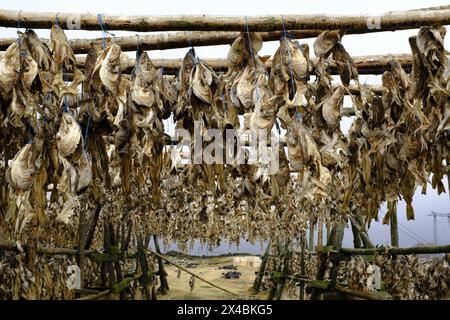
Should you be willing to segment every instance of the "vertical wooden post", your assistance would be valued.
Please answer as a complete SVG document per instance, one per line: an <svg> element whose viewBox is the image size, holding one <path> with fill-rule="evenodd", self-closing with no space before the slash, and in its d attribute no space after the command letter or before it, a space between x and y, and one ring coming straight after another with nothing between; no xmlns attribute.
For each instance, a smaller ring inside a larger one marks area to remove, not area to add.
<svg viewBox="0 0 450 320"><path fill-rule="evenodd" d="M354 249L355 248L361 248L362 246L360 233L356 225L352 222L351 223L351 228L353 236Z"/></svg>
<svg viewBox="0 0 450 320"><path fill-rule="evenodd" d="M344 224L337 224L331 228L331 230L327 240L327 246L333 245L336 248L341 248L344 234ZM328 261L328 255L323 253L319 253L318 266L318 270L316 280L323 280L326 272ZM320 292L315 288L313 288L310 299L313 300L319 300ZM337 275L337 269L331 271Z"/></svg>
<svg viewBox="0 0 450 320"><path fill-rule="evenodd" d="M314 252L314 226L315 224L311 221L310 220L309 235L309 250L310 252Z"/></svg>
<svg viewBox="0 0 450 320"><path fill-rule="evenodd" d="M157 291L163 294L166 294L169 289L169 287L167 279L167 272L165 271L164 264L161 258L159 257L157 258L158 262L158 271L160 278L160 286ZM155 243L155 249L158 254L161 254L159 243L156 235L153 235L154 245Z"/></svg>
<svg viewBox="0 0 450 320"><path fill-rule="evenodd" d="M288 275L289 267L289 263L292 253L290 249L290 242L287 242L285 246L283 247L282 258L283 256L281 271L281 279L280 279L276 288L276 300L281 300L282 294L284 290Z"/></svg>
<svg viewBox="0 0 450 320"><path fill-rule="evenodd" d="M112 254L111 235L112 230L110 230L110 226L105 220L104 225L104 246L107 254ZM112 290L114 285L116 282L113 266L113 264L109 262L108 262L104 265L106 265L106 271L108 272L109 278L109 286L110 290Z"/></svg>
<svg viewBox="0 0 450 320"><path fill-rule="evenodd" d="M264 255L263 255L260 267L254 282L253 289L254 293L259 293L260 289L265 272L267 263L269 258L270 248L270 240L266 248Z"/></svg>
<svg viewBox="0 0 450 320"><path fill-rule="evenodd" d="M306 230L305 233L301 235L301 247L300 266L300 271L301 277L305 277L305 258L306 238ZM300 300L304 300L305 298L305 283L304 281L300 279L299 288L300 291L299 296Z"/></svg>
<svg viewBox="0 0 450 320"><path fill-rule="evenodd" d="M112 224L110 224L109 228L111 232L111 242L112 246L118 246L119 244L119 236L120 238L119 231L119 224L117 227L115 232ZM123 274L121 268L120 261L121 255L119 255L117 261L114 262L115 271L116 275L117 282L119 282L123 280ZM120 296L120 300L125 300L127 288L126 290L122 290L119 294Z"/></svg>
<svg viewBox="0 0 450 320"><path fill-rule="evenodd" d="M98 220L101 210L101 204L97 204L97 205L91 220L89 224L89 228L86 233L85 239L85 250L89 250L93 239Z"/></svg>
<svg viewBox="0 0 450 320"><path fill-rule="evenodd" d="M318 221L318 236L317 245L319 251L322 247L323 243L323 223L322 219L319 218Z"/></svg>
<svg viewBox="0 0 450 320"><path fill-rule="evenodd" d="M390 202L389 201L388 206L392 207L388 209L392 210L391 211L390 221L389 222L391 230L391 246L394 247L398 247L398 234L397 215L397 201L392 201L394 202Z"/></svg>
<svg viewBox="0 0 450 320"><path fill-rule="evenodd" d="M138 235L138 240L137 238L138 243L137 254L139 260L139 264L143 275L140 279L140 282L143 288L145 297L148 300L152 300L152 294L149 288L149 274L148 276L149 269L147 264L145 252L146 252L147 246L146 247L142 238L142 235Z"/></svg>
<svg viewBox="0 0 450 320"><path fill-rule="evenodd" d="M78 233L79 238L78 249L79 247L78 266L80 270L80 288L84 288L84 277L85 255L85 212L83 208L80 208L79 215L79 227L78 225L79 231L79 235Z"/></svg>
<svg viewBox="0 0 450 320"><path fill-rule="evenodd" d="M359 231L361 238L362 241L365 248L373 248L374 246L370 240L367 230L366 231L364 223L362 220L360 216L356 215L352 218L351 216L350 219L354 219L351 221L354 222Z"/></svg>
<svg viewBox="0 0 450 320"><path fill-rule="evenodd" d="M276 274L279 274L281 271L281 264L283 264L279 261L281 249L280 251L280 241L277 237L276 242L276 250L277 254L276 258L274 262L274 270ZM268 296L267 300L273 300L275 296L278 283L279 279L275 278L274 281L271 282L271 285Z"/></svg>
<svg viewBox="0 0 450 320"><path fill-rule="evenodd" d="M333 242L333 246L335 250L339 250L342 246L343 239L344 235L345 227L343 223L338 223L335 228L335 230ZM333 290L336 285L337 277L339 267L339 263L341 259L339 255L335 255L331 260L333 265L331 269L330 274L331 283L330 285Z"/></svg>

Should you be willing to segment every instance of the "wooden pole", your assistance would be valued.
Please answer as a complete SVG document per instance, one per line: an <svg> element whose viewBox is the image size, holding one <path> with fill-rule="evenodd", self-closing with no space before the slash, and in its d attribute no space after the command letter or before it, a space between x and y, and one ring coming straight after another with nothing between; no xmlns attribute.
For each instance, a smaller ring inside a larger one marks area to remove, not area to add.
<svg viewBox="0 0 450 320"><path fill-rule="evenodd" d="M400 63L404 68L410 70L412 63L412 55L408 54L393 54L391 55L377 55L355 56L352 58L358 70L358 74L382 74L384 71L392 69L390 63L393 58ZM156 68L163 68L166 74L171 74L179 71L183 63L183 59L150 59ZM229 61L226 59L218 58L201 59L216 71L226 72L229 66ZM131 72L135 65L135 58L130 58L126 67L122 72L127 73ZM82 56L76 56L76 61L77 65L80 69L84 68L86 57ZM335 62L330 60L330 74L338 74ZM266 68L270 70L272 66L272 59L268 59L265 63ZM318 59L312 57L311 61L314 67L316 66ZM314 68L312 72L315 73Z"/></svg>
<svg viewBox="0 0 450 320"><path fill-rule="evenodd" d="M337 286L333 289L344 294L353 296L358 297L369 300L392 300L392 296L386 292L366 292L349 288ZM325 291L330 290L330 285L331 285L330 281L323 280L319 281L315 280L310 282L308 286L314 289L318 289L321 291Z"/></svg>
<svg viewBox="0 0 450 320"><path fill-rule="evenodd" d="M270 252L270 240L266 248L264 255L263 255L260 267L254 282L253 289L254 293L258 293L260 290L262 282L265 272L268 260L270 256L269 254Z"/></svg>
<svg viewBox="0 0 450 320"><path fill-rule="evenodd" d="M163 293L161 294L166 294L169 289L169 287L167 279L167 273L165 270L163 261L161 257L157 257L158 263L158 272L160 277L160 281L161 283L159 289L158 287L158 292ZM155 243L155 249L157 253L161 254L159 243L156 235L153 235L154 245Z"/></svg>
<svg viewBox="0 0 450 320"><path fill-rule="evenodd" d="M368 235L368 233L360 216L356 215L354 217L350 216L350 218L351 222L355 224L356 228L357 227L363 243L364 247L369 248L375 247L371 241Z"/></svg>
<svg viewBox="0 0 450 320"><path fill-rule="evenodd" d="M217 45L230 45L242 32L227 32L185 31L173 33L161 33L148 35L116 37L110 37L106 38L107 44L114 43L120 46L122 51L136 51L138 46L143 50L159 50L195 47ZM92 46L97 50L101 50L103 38L95 38L91 39L72 39L68 42L76 54L86 54L91 50ZM292 30L287 32L288 35L297 39L317 37L322 31L320 30L304 31ZM279 31L273 31L271 32L260 32L263 41L277 41L283 36L283 32ZM14 38L5 38L0 40L0 50L5 50L18 39ZM50 39L39 39L45 44L50 45Z"/></svg>
<svg viewBox="0 0 450 320"><path fill-rule="evenodd" d="M91 220L89 224L89 228L86 235L85 245L85 249L88 251L92 243L95 231L97 225L101 210L101 205L99 204L98 203L93 214Z"/></svg>
<svg viewBox="0 0 450 320"><path fill-rule="evenodd" d="M361 238L359 230L353 222L351 222L351 228L353 236L353 237L354 248L361 248L362 246Z"/></svg>
<svg viewBox="0 0 450 320"><path fill-rule="evenodd" d="M98 293L86 296L85 296L74 300L95 300L101 297L108 295L110 292L110 290L109 289Z"/></svg>
<svg viewBox="0 0 450 320"><path fill-rule="evenodd" d="M79 242L78 246L79 250L78 262L78 266L80 270L80 287L84 289L84 277L85 255L85 221L84 223L85 217L85 213L83 208L80 208L79 223Z"/></svg>
<svg viewBox="0 0 450 320"><path fill-rule="evenodd" d="M446 253L450 253L450 245L441 245L437 246L412 247L406 248L361 248L357 249L353 248L343 248L338 251L342 253L348 255L373 255L376 253L383 253L391 255L398 255L421 254L431 254Z"/></svg>
<svg viewBox="0 0 450 320"><path fill-rule="evenodd" d="M138 240L137 238L138 244L138 250L137 255L141 269L141 273L144 275L140 278L140 282L143 288L144 294L146 299L148 300L152 300L155 298L154 297L151 290L150 291L149 285L150 277L148 276L149 270L147 261L146 256L145 254L148 247L147 243L143 240L142 235L138 235Z"/></svg>
<svg viewBox="0 0 450 320"><path fill-rule="evenodd" d="M305 258L306 238L306 230L301 236L301 246L300 265L300 271L301 275L305 275ZM301 279L300 278L299 288L300 292L299 295L299 299L301 300L305 300L305 281Z"/></svg>
<svg viewBox="0 0 450 320"><path fill-rule="evenodd" d="M335 228L335 230L333 234L335 238L331 240L335 249L338 250L342 248L342 244L345 230L345 227L343 223L338 223ZM332 265L330 272L331 285L330 285L333 290L336 286L338 270L339 269L340 257L337 258L339 259L331 259Z"/></svg>
<svg viewBox="0 0 450 320"><path fill-rule="evenodd" d="M288 243L283 247L283 256L281 272L281 279L279 279L279 282L276 289L276 300L281 300L282 296L286 283L287 275L288 277L289 264L290 258L291 260L292 253L290 249L290 242L286 242Z"/></svg>
<svg viewBox="0 0 450 320"><path fill-rule="evenodd" d="M436 10L390 12L383 15L330 15L320 14L247 16L182 15L174 16L152 16L136 15L132 16L103 14L101 18L107 30L122 30L146 32L153 31L170 31L189 30L212 31L242 31L247 29L251 31L280 31L284 28L295 30L331 30L336 29L357 30L397 30L417 28L426 25L445 25L450 23L450 9ZM46 29L51 28L57 17L62 28L88 30L101 30L98 14L90 13L73 13L39 12L8 10L0 10L0 26L9 27L17 27L19 23L25 28Z"/></svg>
<svg viewBox="0 0 450 320"><path fill-rule="evenodd" d="M390 212L390 218L389 216L390 224L391 245L391 247L398 247L399 245L398 225L397 220L397 202L396 200L394 201L388 201L388 212Z"/></svg>
<svg viewBox="0 0 450 320"><path fill-rule="evenodd" d="M310 221L309 230L309 252L314 252L314 223Z"/></svg>
<svg viewBox="0 0 450 320"><path fill-rule="evenodd" d="M318 221L318 233L317 246L318 250L320 250L323 244L323 222L321 218L319 218Z"/></svg>

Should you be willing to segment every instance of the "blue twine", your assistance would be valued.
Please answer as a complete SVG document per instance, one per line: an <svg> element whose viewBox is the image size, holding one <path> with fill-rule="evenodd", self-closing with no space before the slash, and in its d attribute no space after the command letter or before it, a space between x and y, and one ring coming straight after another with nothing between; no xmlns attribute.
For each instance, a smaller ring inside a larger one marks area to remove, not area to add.
<svg viewBox="0 0 450 320"><path fill-rule="evenodd" d="M102 49L105 49L106 47L106 36L107 32L106 27L103 22L103 14L97 14L98 21L102 31Z"/></svg>
<svg viewBox="0 0 450 320"><path fill-rule="evenodd" d="M136 63L140 58L141 53L140 50L140 39L138 34L136 34L137 41L136 54Z"/></svg>
<svg viewBox="0 0 450 320"><path fill-rule="evenodd" d="M59 11L56 15L55 23L59 28L60 23L59 25L59 16L58 18L59 13Z"/></svg>

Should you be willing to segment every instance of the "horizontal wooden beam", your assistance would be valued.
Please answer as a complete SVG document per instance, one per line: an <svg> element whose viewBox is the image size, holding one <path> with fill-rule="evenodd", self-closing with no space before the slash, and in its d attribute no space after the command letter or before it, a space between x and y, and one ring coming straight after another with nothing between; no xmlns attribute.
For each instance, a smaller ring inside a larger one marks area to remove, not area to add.
<svg viewBox="0 0 450 320"><path fill-rule="evenodd" d="M280 31L284 28L295 30L321 30L342 29L351 30L356 29L369 31L374 29L383 30L395 30L416 28L426 25L445 25L450 23L450 10L445 9L441 10L430 10L391 12L381 15L337 15L315 14L289 15L240 16L200 15L175 15L169 16L129 15L120 15L102 14L101 19L107 30L122 30L146 32L155 31L171 31L190 30L213 31ZM0 10L0 26L11 27L22 27L40 29L46 29L51 28L58 18L59 23L64 29L101 30L98 14L90 13L74 13L40 12L9 10Z"/></svg>
<svg viewBox="0 0 450 320"><path fill-rule="evenodd" d="M430 245L432 246L410 247L404 248L390 247L362 248L343 248L336 250L331 246L323 247L317 250L321 253L341 253L347 255L373 255L377 253L380 254L399 255L422 254L439 254L450 253L450 245Z"/></svg>
<svg viewBox="0 0 450 320"><path fill-rule="evenodd" d="M433 254L450 253L450 245L439 245L437 246L425 246L419 247L399 248L395 247L389 248L343 248L338 251L348 255L372 255L376 253L383 253L393 255L398 255L421 254Z"/></svg>
<svg viewBox="0 0 450 320"><path fill-rule="evenodd" d="M62 248L58 248L38 246L37 251L39 254L58 255L78 255L80 250L76 249ZM16 244L12 241L10 241L0 240L0 250L20 251L19 250ZM95 252L95 250L87 250L89 251L85 251L85 254L89 255ZM22 249L25 251L27 250L27 245L25 244L21 244Z"/></svg>
<svg viewBox="0 0 450 320"><path fill-rule="evenodd" d="M368 292L339 286L335 286L333 289L341 293L369 300L392 300L392 296L387 292L382 291L380 292ZM331 281L327 280L312 280L306 285L310 288L320 289L322 292L331 290Z"/></svg>
<svg viewBox="0 0 450 320"><path fill-rule="evenodd" d="M391 69L390 62L393 59L397 60L406 70L410 70L412 63L412 56L409 54L393 54L391 55L378 55L356 56L352 57L358 70L358 74L381 74L385 71ZM173 74L178 72L182 65L183 59L150 59L156 68L164 68L165 74ZM227 59L214 58L212 59L201 59L216 71L222 71L226 72L228 69L229 63ZM128 62L125 72L128 73L135 67L135 59L131 58ZM83 68L85 63L85 56L76 56L78 68ZM330 66L330 70L331 74L338 74L335 63L331 61ZM265 63L266 68L269 69L272 67L272 59L268 59ZM314 66L317 64L317 59L313 57L312 62Z"/></svg>
<svg viewBox="0 0 450 320"><path fill-rule="evenodd" d="M225 45L231 44L241 33L239 32L226 32L184 31L173 33L161 33L148 35L117 37L107 37L105 42L109 43L113 42L121 47L122 51L136 51L138 45L143 50L159 50L181 48L196 46ZM75 54L86 54L93 47L99 51L103 41L102 37L92 39L71 39L69 42ZM286 33L291 37L298 39L315 37L321 33L321 30L302 30L304 31L293 30ZM263 41L274 41L278 40L283 36L283 32L277 31L271 32L260 32ZM0 50L4 50L16 40L15 38L5 38L0 40ZM50 39L42 39L40 40L49 45Z"/></svg>
<svg viewBox="0 0 450 320"><path fill-rule="evenodd" d="M391 300L393 299L391 295L387 292L386 291L374 292L368 292L349 288L337 286L336 285L335 290L341 293L361 298L369 300Z"/></svg>

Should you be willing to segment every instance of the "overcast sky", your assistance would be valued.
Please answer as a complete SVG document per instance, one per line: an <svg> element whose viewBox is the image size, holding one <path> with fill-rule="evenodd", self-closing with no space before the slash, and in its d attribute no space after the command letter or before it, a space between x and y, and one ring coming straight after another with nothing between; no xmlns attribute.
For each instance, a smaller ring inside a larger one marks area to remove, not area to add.
<svg viewBox="0 0 450 320"><path fill-rule="evenodd" d="M291 14L325 13L330 15L337 14L379 14L387 11L404 10L433 6L446 5L446 1L421 1L417 0L403 1L382 0L374 1L334 1L330 0L304 1L263 0L255 1L230 0L224 1L152 1L93 1L79 0L75 1L21 0L19 1L2 1L1 8L14 10L79 13L83 12L125 14L169 15L184 14L255 15L261 15L270 14L274 15ZM405 203L400 202L398 207L399 223L400 246L411 246L420 241L432 242L433 238L432 218L427 215L432 211L441 212L450 212L450 199L448 193L438 196L436 192L429 186L426 196L420 194L420 189L417 190L413 203L416 215L415 221L406 221ZM352 56L397 53L410 53L408 37L417 33L417 29L402 31L375 33L364 35L346 35L343 39L343 45ZM229 45L201 47L195 48L199 58L225 58L228 51ZM373 241L378 244L389 244L389 227L373 222L369 233ZM438 244L450 244L450 222L443 218L438 218ZM160 50L148 51L150 58L182 58L187 49ZM101 31L67 31L68 38L97 38L102 36ZM278 41L265 42L260 55L273 55L278 47ZM16 28L0 28L1 37L16 37ZM362 75L359 80L371 84L380 84L380 77ZM344 241L344 246L352 246L351 232L347 229ZM50 30L36 30L40 37L49 38ZM116 36L135 35L137 32L126 32L112 31ZM243 244L241 251L259 251L259 246L252 248ZM348 129L351 121L345 120L342 124L343 132ZM305 42L312 46L314 39L300 40L301 44ZM446 48L450 48L449 35L445 40ZM385 206L381 209L380 216L384 216L386 210ZM228 250L223 247L215 252L223 252ZM443 182L447 190L447 181ZM407 229L413 230L414 236ZM345 105L350 104L346 99Z"/></svg>

